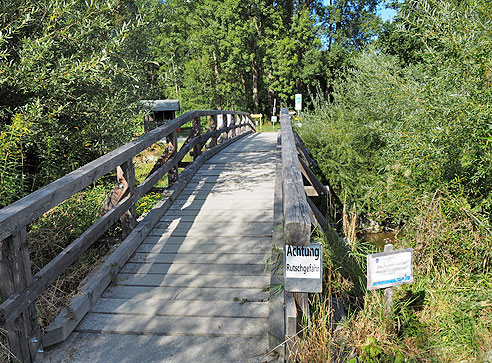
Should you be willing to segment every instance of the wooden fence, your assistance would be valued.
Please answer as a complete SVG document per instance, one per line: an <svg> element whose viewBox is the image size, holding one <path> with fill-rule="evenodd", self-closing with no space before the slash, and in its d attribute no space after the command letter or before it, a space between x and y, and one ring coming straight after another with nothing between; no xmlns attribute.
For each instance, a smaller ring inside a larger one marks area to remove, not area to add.
<svg viewBox="0 0 492 363"><path fill-rule="evenodd" d="M14 203L0 210L0 280L3 302L0 306L0 323L7 328L10 351L22 362L32 362L41 346L58 342L66 337L95 302L111 281L110 274L127 259L159 219L158 215L151 215L147 222L136 225L135 203L150 190L167 173L171 191L179 193L205 160L238 138L255 130L249 114L244 112L228 111L191 111L78 169ZM117 168L117 177L120 190L114 190L107 212L36 274L32 277L27 238L27 226L45 213L110 172ZM96 279L85 288L77 299L73 321L66 322L42 334L37 323L36 299L103 234L121 218L124 235L128 236L122 244L121 252L105 263L98 273L105 277ZM140 185L136 186L133 157L163 138L170 144L169 152ZM178 152L177 130L191 120L193 124L192 133ZM189 165L181 161L190 150L195 160ZM210 117L210 126L207 132L202 134L202 120ZM224 120L221 128L217 129L217 118L221 114ZM187 166L178 176L178 167ZM201 155L204 146L211 149Z"/></svg>

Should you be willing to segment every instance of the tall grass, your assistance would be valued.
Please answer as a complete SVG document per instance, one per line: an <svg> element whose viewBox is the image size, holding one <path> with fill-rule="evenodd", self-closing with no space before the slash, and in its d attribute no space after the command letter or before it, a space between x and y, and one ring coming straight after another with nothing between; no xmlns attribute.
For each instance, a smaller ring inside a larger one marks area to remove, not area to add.
<svg viewBox="0 0 492 363"><path fill-rule="evenodd" d="M492 239L488 232L476 227L472 218L466 215L459 219L455 219L456 207L445 198L437 194L432 198L415 201L421 212L418 218L403 227L393 242L396 248L414 247L414 283L394 288L392 315L384 315L384 299L382 291L367 291L365 287L365 271L364 260L367 253L374 252L376 248L359 240L348 250L340 244L324 242L324 280L323 293L310 295L313 312L309 324L293 354L299 362L355 361L366 362L486 362L492 350L492 274L490 263ZM337 300L342 302L347 314L344 322L335 316L333 306Z"/></svg>

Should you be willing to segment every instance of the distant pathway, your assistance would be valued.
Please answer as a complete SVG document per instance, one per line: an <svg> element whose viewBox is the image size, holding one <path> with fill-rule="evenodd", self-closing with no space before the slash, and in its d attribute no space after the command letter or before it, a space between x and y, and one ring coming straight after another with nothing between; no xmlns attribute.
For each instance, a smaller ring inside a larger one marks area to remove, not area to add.
<svg viewBox="0 0 492 363"><path fill-rule="evenodd" d="M247 136L228 147L206 162L117 276L116 283L109 287L91 313L87 315L67 341L45 356L45 361L98 362L267 362L273 358L265 354L268 350L267 326L268 316L268 293L262 290L269 284L269 272L265 268L265 262L271 253L272 239L276 133L263 133Z"/></svg>

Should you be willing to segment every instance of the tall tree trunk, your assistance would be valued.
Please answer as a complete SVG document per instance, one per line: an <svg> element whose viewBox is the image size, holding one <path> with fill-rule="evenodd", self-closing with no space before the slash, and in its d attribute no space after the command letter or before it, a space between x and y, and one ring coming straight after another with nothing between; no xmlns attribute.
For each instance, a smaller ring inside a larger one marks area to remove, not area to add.
<svg viewBox="0 0 492 363"><path fill-rule="evenodd" d="M333 35L333 19L334 21L333 14L333 0L330 0L329 7L329 35L328 52L332 51L331 50L332 45L334 36Z"/></svg>
<svg viewBox="0 0 492 363"><path fill-rule="evenodd" d="M213 52L214 67L215 73L215 89L218 90L219 84L219 72L218 63L215 50ZM222 108L221 99L220 93L217 93L217 98L218 96L217 103L218 101L217 108L219 110L223 109Z"/></svg>
<svg viewBox="0 0 492 363"><path fill-rule="evenodd" d="M253 58L252 65L252 93L254 108L254 112L257 113L259 112L259 91L258 93L259 85L259 74L257 62L256 57L256 53Z"/></svg>

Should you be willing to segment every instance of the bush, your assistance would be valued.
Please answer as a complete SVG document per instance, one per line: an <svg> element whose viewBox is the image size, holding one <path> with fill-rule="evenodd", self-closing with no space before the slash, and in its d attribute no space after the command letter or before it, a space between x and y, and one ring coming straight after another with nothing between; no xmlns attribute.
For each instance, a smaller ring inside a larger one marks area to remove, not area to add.
<svg viewBox="0 0 492 363"><path fill-rule="evenodd" d="M0 33L0 145L0 208L77 168L120 145L132 137L138 118L138 100L143 98L149 88L146 82L145 63L148 58L146 33L148 26L144 10L147 2L138 0L122 2L117 0L81 2L76 0L66 1L14 0L0 3L0 18L4 27Z"/></svg>

